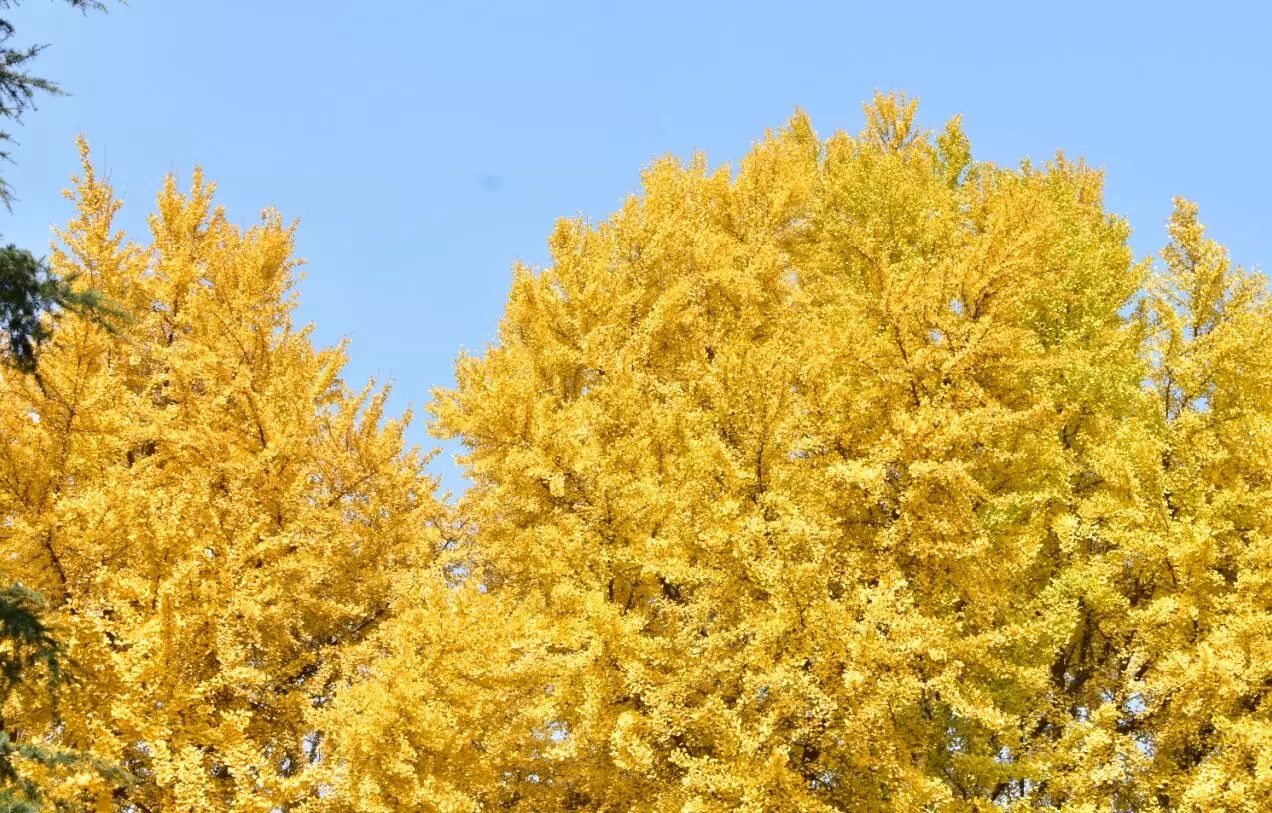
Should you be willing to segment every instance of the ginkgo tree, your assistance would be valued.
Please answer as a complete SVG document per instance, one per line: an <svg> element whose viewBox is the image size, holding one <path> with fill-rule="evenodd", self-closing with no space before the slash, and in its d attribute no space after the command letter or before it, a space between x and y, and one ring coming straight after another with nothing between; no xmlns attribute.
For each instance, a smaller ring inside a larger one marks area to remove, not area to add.
<svg viewBox="0 0 1272 813"><path fill-rule="evenodd" d="M436 393L435 432L464 442L471 487L457 505L466 527L459 544L482 591L536 619L550 722L501 717L531 744L523 768L473 780L461 809L713 811L738 810L1255 810L1272 798L1272 547L1272 381L1268 358L1272 313L1262 277L1238 270L1204 234L1193 205L1179 201L1161 262L1135 260L1127 222L1104 209L1101 172L1061 156L1043 166L1002 167L975 160L957 118L935 135L918 128L914 101L879 95L859 136L818 137L802 114L758 143L735 170L665 159L646 170L643 190L604 222L562 221L551 238L552 264L541 270L517 268L497 340L481 355L459 359L456 387ZM382 716L351 722L343 737L382 751L351 766L347 789L373 788L374 810L417 809L421 802L387 795L378 771L419 758L410 742L383 737ZM381 679L394 683L440 656L409 626L396 634L421 644ZM513 733L470 745L503 761ZM466 683L463 706L502 688ZM426 698L383 696L382 702L408 709Z"/></svg>
<svg viewBox="0 0 1272 813"><path fill-rule="evenodd" d="M345 351L312 347L308 329L293 327L293 230L271 211L253 228L238 228L212 201L213 188L196 172L186 193L170 178L158 198L148 245L131 244L112 224L121 203L94 170L85 150L83 170L70 195L78 211L50 259L56 275L101 292L130 316L112 331L84 318L66 317L42 349L36 376L6 369L0 382L0 508L6 573L46 596L46 614L79 678L55 717L46 705L7 703L4 727L26 739L84 751L127 774L122 785L73 766L41 778L38 765L28 775L66 808L141 811L275 810L319 793L303 770L318 759L326 736L308 722L339 676L335 654L370 634L392 605L397 580L427 566L442 544L443 515L420 455L403 447L403 421L384 418L385 391L349 389L339 378Z"/></svg>

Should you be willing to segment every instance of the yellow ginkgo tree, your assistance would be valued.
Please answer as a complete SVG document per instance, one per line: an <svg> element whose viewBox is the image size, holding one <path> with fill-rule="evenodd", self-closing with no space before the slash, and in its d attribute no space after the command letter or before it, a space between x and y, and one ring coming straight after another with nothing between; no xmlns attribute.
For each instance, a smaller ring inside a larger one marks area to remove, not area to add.
<svg viewBox="0 0 1272 813"><path fill-rule="evenodd" d="M65 318L43 349L35 376L5 369L0 385L0 534L4 574L45 595L50 623L75 666L75 686L58 708L10 703L3 711L6 729L83 752L128 774L122 784L83 770L47 777L48 799L74 809L149 811L278 810L322 793L303 770L320 761L328 736L309 722L340 677L337 654L366 638L389 612L402 574L426 571L443 544L444 519L419 455L403 449L402 422L383 419L384 392L350 390L340 381L343 349L315 350L306 329L293 327L293 232L271 211L254 228L235 227L212 201L212 188L197 172L185 193L170 179L159 196L149 245L129 243L111 224L120 204L89 162L85 148L83 172L70 195L78 210L51 259L54 273L95 289L129 317L110 330L83 319Z"/></svg>
<svg viewBox="0 0 1272 813"><path fill-rule="evenodd" d="M517 270L498 337L482 356L459 359L456 387L436 395L436 432L464 441L471 488L459 503L472 578L485 593L537 617L547 671L539 684L556 717L542 726L529 771L504 773L478 806L541 810L1257 810L1272 797L1272 493L1272 310L1261 277L1239 271L1202 232L1191 204L1178 204L1162 265L1134 260L1126 222L1104 210L1101 172L1066 158L1011 169L975 161L957 119L935 136L917 129L913 101L882 95L868 106L865 132L819 139L802 113L757 144L735 170L663 159L646 171L643 190L604 222L562 221L551 238L551 266Z"/></svg>

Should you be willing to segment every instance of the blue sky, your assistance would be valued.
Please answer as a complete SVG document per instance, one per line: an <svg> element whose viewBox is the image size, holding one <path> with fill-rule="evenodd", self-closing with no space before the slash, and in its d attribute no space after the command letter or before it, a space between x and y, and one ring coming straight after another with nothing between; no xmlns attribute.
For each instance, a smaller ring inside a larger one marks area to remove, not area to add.
<svg viewBox="0 0 1272 813"><path fill-rule="evenodd" d="M17 131L16 165L3 168L20 199L0 229L6 240L39 247L71 210L59 194L76 165L74 136L83 131L126 204L123 225L139 235L163 174L204 167L234 219L249 223L267 204L300 221L299 252L308 259L300 316L316 323L319 342L352 339L348 379L356 386L370 376L393 383L395 407L426 404L430 387L448 384L458 349L480 350L496 329L514 260L543 264L546 238L558 216L602 218L637 188L639 170L660 154L705 150L713 163L736 160L766 128L782 125L797 105L807 110L820 133L862 128L860 105L877 88L903 90L921 99L920 119L930 129L961 112L977 158L1015 164L1023 155L1045 161L1059 148L1106 169L1108 207L1131 219L1137 252L1156 251L1174 194L1198 200L1204 221L1242 265L1272 264L1272 49L1272 14L1253 3L828 3L338 2L274 0L138 0L86 18L51 0L28 0L12 14L20 42L49 42L38 71L60 82L73 96L45 100ZM463 486L448 451L432 465L449 489ZM418 425L411 437L423 446L436 445Z"/></svg>

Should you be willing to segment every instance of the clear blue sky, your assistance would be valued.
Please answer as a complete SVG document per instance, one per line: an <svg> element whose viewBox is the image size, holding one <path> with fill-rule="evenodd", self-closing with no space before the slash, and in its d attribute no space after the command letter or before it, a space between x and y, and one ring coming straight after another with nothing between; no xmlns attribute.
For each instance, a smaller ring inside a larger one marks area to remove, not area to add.
<svg viewBox="0 0 1272 813"><path fill-rule="evenodd" d="M1057 147L1107 169L1108 206L1131 219L1139 253L1156 250L1173 194L1200 201L1203 220L1245 265L1272 264L1272 13L1248 3L868 3L296 2L289 0L136 0L83 18L59 0L28 0L12 14L20 42L50 42L39 70L75 95L45 100L17 132L16 165L4 168L20 199L0 230L6 239L38 247L71 210L58 194L76 165L74 134L84 132L126 203L124 226L139 231L163 174L202 164L234 218L247 223L267 204L300 221L299 250L309 261L300 312L324 343L352 338L349 382L393 381L396 407L425 404L431 387L450 383L453 357L461 347L480 350L495 331L514 260L542 264L552 223L561 215L605 216L636 188L639 170L657 155L705 150L713 162L735 161L766 128L783 124L797 105L807 109L820 133L862 128L860 105L876 88L904 90L921 99L920 118L930 128L961 112L978 158L1005 162L1052 157ZM463 484L447 453L433 465L449 488ZM434 446L420 425L412 439Z"/></svg>

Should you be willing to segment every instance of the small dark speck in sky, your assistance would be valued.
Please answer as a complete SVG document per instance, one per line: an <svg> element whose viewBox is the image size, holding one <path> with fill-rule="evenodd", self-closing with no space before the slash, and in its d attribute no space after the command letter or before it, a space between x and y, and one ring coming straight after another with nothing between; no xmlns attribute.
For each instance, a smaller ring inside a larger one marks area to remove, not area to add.
<svg viewBox="0 0 1272 813"><path fill-rule="evenodd" d="M483 173L477 177L477 184L483 191L490 192L497 192L501 187L503 182L499 176L489 173Z"/></svg>

